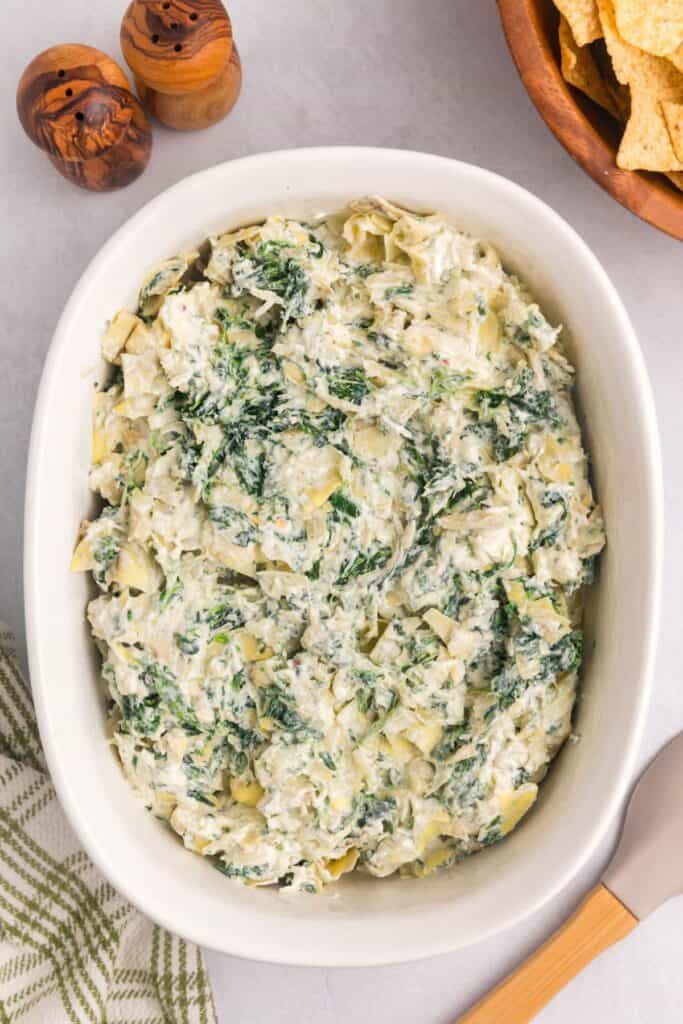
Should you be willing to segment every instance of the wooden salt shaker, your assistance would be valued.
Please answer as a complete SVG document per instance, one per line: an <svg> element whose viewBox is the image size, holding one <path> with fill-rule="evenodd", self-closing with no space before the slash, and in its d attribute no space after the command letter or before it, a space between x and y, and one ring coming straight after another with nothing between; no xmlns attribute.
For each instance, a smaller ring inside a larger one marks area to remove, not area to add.
<svg viewBox="0 0 683 1024"><path fill-rule="evenodd" d="M44 151L59 172L77 185L93 191L105 191L120 188L135 180L146 167L151 153L152 138L150 124L139 102L130 90L128 80L119 65L99 49L79 44L64 44L45 50L28 65L19 82L17 92L17 110L22 126L31 140Z"/></svg>
<svg viewBox="0 0 683 1024"><path fill-rule="evenodd" d="M230 18L220 0L132 0L123 18L121 29L121 46L124 56L134 75L139 95L146 108L164 124L177 130L192 130L210 126L225 117L237 100L241 86L241 63L233 38Z"/></svg>

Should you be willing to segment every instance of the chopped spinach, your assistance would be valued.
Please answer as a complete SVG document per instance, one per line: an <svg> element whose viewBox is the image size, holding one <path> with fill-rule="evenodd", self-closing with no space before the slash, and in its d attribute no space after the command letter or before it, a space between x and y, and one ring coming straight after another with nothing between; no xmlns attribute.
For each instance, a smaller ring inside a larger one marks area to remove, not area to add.
<svg viewBox="0 0 683 1024"><path fill-rule="evenodd" d="M94 559L105 571L116 559L120 549L120 540L115 534L107 534L100 538L94 551Z"/></svg>
<svg viewBox="0 0 683 1024"><path fill-rule="evenodd" d="M223 307L219 307L214 314L214 319L221 327L225 331L232 329L236 329L256 332L257 327L255 321L246 318L238 315L234 315L230 313Z"/></svg>
<svg viewBox="0 0 683 1024"><path fill-rule="evenodd" d="M534 387L532 372L527 368L517 375L505 390L480 391L476 393L478 426L488 431L496 460L501 462L511 458L521 450L531 429L538 425L558 426L561 421L551 392Z"/></svg>
<svg viewBox="0 0 683 1024"><path fill-rule="evenodd" d="M357 518L360 514L360 509L341 489L337 489L329 498L330 503L336 512L345 517L352 518Z"/></svg>
<svg viewBox="0 0 683 1024"><path fill-rule="evenodd" d="M310 724L302 718L298 711L295 696L279 686L273 684L259 690L260 712L261 716L271 719L280 729L293 734L312 733L316 732Z"/></svg>
<svg viewBox="0 0 683 1024"><path fill-rule="evenodd" d="M96 564L93 573L96 582L103 588L106 582L105 575L107 571L117 559L120 550L121 542L119 537L114 534L105 534L99 538L93 552L93 556Z"/></svg>
<svg viewBox="0 0 683 1024"><path fill-rule="evenodd" d="M391 299L396 296L409 296L413 294L414 288L412 284L407 283L387 288L384 293L385 299Z"/></svg>
<svg viewBox="0 0 683 1024"><path fill-rule="evenodd" d="M175 676L171 670L157 662L150 662L141 669L140 679L147 689L150 696L157 696L161 705L165 706L171 716L189 733L196 734L200 732L199 723L194 709L188 704L179 687Z"/></svg>
<svg viewBox="0 0 683 1024"><path fill-rule="evenodd" d="M376 571L384 567L391 557L392 549L388 546L381 546L373 552L359 553L351 560L345 559L341 566L337 580L337 584L344 585L354 578L367 573Z"/></svg>
<svg viewBox="0 0 683 1024"><path fill-rule="evenodd" d="M441 738L431 752L430 756L437 761L446 761L462 746L471 741L471 731L466 721L458 724L445 727Z"/></svg>
<svg viewBox="0 0 683 1024"><path fill-rule="evenodd" d="M272 292L284 301L284 320L303 315L305 307L305 299L309 284L307 276L301 265L291 256L285 255L285 251L290 247L287 242L267 241L258 244L244 259L233 266L233 274L236 293L240 293L244 287L252 286Z"/></svg>
<svg viewBox="0 0 683 1024"><path fill-rule="evenodd" d="M463 387L469 378L469 375L453 371L449 371L439 367L432 374L429 390L429 398L433 401L438 401L445 396L454 394Z"/></svg>
<svg viewBox="0 0 683 1024"><path fill-rule="evenodd" d="M557 507L559 511L553 523L538 531L531 544L531 550L533 551L540 547L552 546L556 541L568 517L569 507L566 497L558 491L549 490L544 495L540 504L545 508Z"/></svg>
<svg viewBox="0 0 683 1024"><path fill-rule="evenodd" d="M170 584L167 578L159 594L159 607L160 611L165 610L176 598L181 596L183 592L183 585L182 580L176 579Z"/></svg>
<svg viewBox="0 0 683 1024"><path fill-rule="evenodd" d="M309 233L309 241L312 243L308 250L308 254L313 258L318 259L322 258L325 251L324 245L313 233Z"/></svg>
<svg viewBox="0 0 683 1024"><path fill-rule="evenodd" d="M195 788L188 788L187 796L210 807L215 807L214 801L200 790Z"/></svg>
<svg viewBox="0 0 683 1024"><path fill-rule="evenodd" d="M495 844L503 838L503 834L501 830L502 817L499 815L490 822L487 828L487 831L484 837L481 841L481 846L486 847Z"/></svg>
<svg viewBox="0 0 683 1024"><path fill-rule="evenodd" d="M392 797L381 798L372 794L368 794L363 797L359 810L357 822L359 828L363 828L372 823L381 819L390 817L396 809L396 800Z"/></svg>
<svg viewBox="0 0 683 1024"><path fill-rule="evenodd" d="M578 670L582 662L584 645L583 632L578 629L567 634L551 647L549 653L542 658L543 671L546 676L551 675L555 676L561 673Z"/></svg>
<svg viewBox="0 0 683 1024"><path fill-rule="evenodd" d="M143 698L139 698L129 695L123 695L120 702L120 709L122 717L121 730L124 734L130 734L142 736L150 736L157 732L161 723L160 697L156 692Z"/></svg>
<svg viewBox="0 0 683 1024"><path fill-rule="evenodd" d="M246 546L255 541L256 537L256 530L246 514L230 506L209 506L207 510L208 518L222 528L237 527L237 532L233 541L239 546Z"/></svg>
<svg viewBox="0 0 683 1024"><path fill-rule="evenodd" d="M591 556L583 560L583 574L581 584L585 586L591 586L595 581L597 575L598 561L597 556Z"/></svg>
<svg viewBox="0 0 683 1024"><path fill-rule="evenodd" d="M199 653L200 646L197 629L194 628L185 634L175 633L174 638L178 649L187 656L192 656Z"/></svg>
<svg viewBox="0 0 683 1024"><path fill-rule="evenodd" d="M326 369L328 390L331 395L355 405L361 405L364 399L372 390L372 385L369 381L362 367L339 367Z"/></svg>
<svg viewBox="0 0 683 1024"><path fill-rule="evenodd" d="M318 580L320 576L321 559L319 558L313 562L310 569L305 572L305 574L309 579L314 580Z"/></svg>
<svg viewBox="0 0 683 1024"><path fill-rule="evenodd" d="M265 869L262 865L240 866L217 858L213 860L213 867L230 879L240 879L244 880L261 878L264 875Z"/></svg>
<svg viewBox="0 0 683 1024"><path fill-rule="evenodd" d="M244 625L245 621L243 614L239 608L233 607L226 603L222 603L204 611L204 618L211 630L217 630L226 625L230 630L236 629Z"/></svg>

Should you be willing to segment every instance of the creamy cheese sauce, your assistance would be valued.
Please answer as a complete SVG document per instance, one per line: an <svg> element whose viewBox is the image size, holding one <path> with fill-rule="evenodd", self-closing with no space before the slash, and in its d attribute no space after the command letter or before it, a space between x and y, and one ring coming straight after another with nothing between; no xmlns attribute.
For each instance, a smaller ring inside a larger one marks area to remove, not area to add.
<svg viewBox="0 0 683 1024"><path fill-rule="evenodd" d="M114 367L112 383L95 397L91 487L105 499L100 517L83 525L72 568L91 571L102 594L89 604L89 621L102 654L112 737L129 782L150 809L230 878L312 892L356 867L377 876L427 874L497 841L512 829L535 800L539 782L568 734L582 654L581 597L605 540L571 399L574 373L553 327L519 281L504 271L495 250L461 233L439 216L417 216L373 197L315 225L272 217L263 224L213 238L198 251L164 262L142 284L137 316L122 310L109 325L102 350Z"/></svg>

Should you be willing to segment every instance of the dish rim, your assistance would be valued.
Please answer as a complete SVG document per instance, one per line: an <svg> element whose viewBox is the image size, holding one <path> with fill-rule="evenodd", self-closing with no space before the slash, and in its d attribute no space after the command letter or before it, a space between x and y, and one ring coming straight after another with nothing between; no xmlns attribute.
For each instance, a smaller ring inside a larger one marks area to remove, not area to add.
<svg viewBox="0 0 683 1024"><path fill-rule="evenodd" d="M263 935L259 943L233 941L229 934L221 945L206 936L200 925L183 921L182 932L187 939L229 955L277 963L306 966L371 966L407 962L447 952L478 942L517 923L551 900L581 870L600 843L617 813L632 777L650 699L661 594L660 586L663 527L663 487L659 440L653 396L644 361L633 328L618 293L596 256L574 229L548 205L521 186L493 172L465 162L419 152L378 147L313 147L261 153L218 164L189 176L157 195L118 228L92 259L78 281L58 321L46 359L36 401L30 442L25 499L24 581L28 652L34 700L42 743L57 795L70 823L93 862L122 895L165 929L177 933L177 923L168 909L148 900L144 885L132 883L117 870L116 861L109 858L106 843L94 835L72 789L69 774L64 771L46 700L49 675L37 633L37 609L40 574L34 555L38 533L38 499L42 462L41 454L50 425L47 415L53 372L92 279L117 247L126 245L128 235L197 182L219 177L236 164L249 169L276 160L334 159L383 158L413 162L416 173L423 161L457 165L462 172L490 180L513 201L533 207L540 216L551 219L570 245L578 247L619 322L622 348L641 387L640 413L642 418L653 526L648 545L648 616L642 627L643 661L636 701L637 709L608 802L567 863L567 867L516 911L508 911L495 923L484 925L465 938L413 937L402 941L400 951L384 949L370 955L366 950L329 953L316 949L311 941L307 954L298 950L291 952Z"/></svg>

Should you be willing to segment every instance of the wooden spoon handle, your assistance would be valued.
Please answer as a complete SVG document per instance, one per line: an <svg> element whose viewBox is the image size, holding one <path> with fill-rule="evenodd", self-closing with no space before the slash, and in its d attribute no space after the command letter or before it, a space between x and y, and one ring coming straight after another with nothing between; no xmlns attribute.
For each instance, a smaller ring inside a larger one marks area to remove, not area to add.
<svg viewBox="0 0 683 1024"><path fill-rule="evenodd" d="M598 884L569 919L557 932L510 975L460 1018L457 1024L528 1024L558 991L604 950L630 933L639 921L631 913L603 884Z"/></svg>

